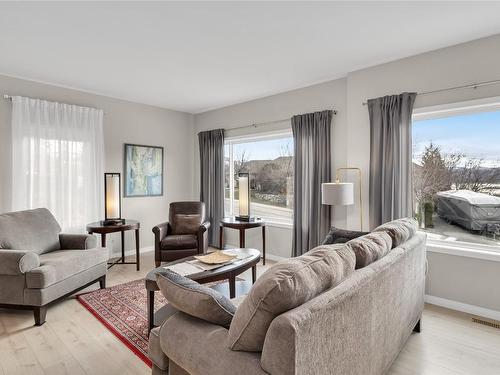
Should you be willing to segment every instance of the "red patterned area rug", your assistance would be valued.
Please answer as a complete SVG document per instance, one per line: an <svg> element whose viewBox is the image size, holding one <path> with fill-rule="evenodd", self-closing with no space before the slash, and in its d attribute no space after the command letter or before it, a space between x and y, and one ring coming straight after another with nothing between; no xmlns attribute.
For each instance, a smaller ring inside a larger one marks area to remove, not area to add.
<svg viewBox="0 0 500 375"><path fill-rule="evenodd" d="M147 312L147 293L144 279L140 279L112 287L78 295L77 299L86 308L118 338L151 368L151 362L148 356L148 335ZM164 305L167 301L159 291L155 295L155 310Z"/></svg>
<svg viewBox="0 0 500 375"><path fill-rule="evenodd" d="M140 279L111 287L79 295L76 298L88 310L107 328L151 368L151 362L148 356L148 335L147 312L147 293L144 279ZM167 301L160 292L155 292L155 311L162 307ZM229 287L226 281L212 282L204 285L211 286L217 285L217 289L221 288L226 289ZM237 278L237 292L240 292L238 288L240 284L241 279Z"/></svg>

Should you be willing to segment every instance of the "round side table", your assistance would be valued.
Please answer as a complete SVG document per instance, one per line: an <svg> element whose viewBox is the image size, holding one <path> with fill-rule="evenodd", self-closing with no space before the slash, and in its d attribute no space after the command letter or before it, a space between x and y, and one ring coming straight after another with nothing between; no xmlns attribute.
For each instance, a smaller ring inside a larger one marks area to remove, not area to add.
<svg viewBox="0 0 500 375"><path fill-rule="evenodd" d="M220 222L220 232L219 241L220 249L223 249L224 245L224 228L230 228L239 230L239 243L240 248L245 248L245 230L253 228L262 227L262 240L263 244L262 249L262 255L263 265L265 265L265 261L266 259L265 254L266 242L265 238L266 232L266 223L261 219L256 219L252 221L242 221L238 220L233 217L223 218Z"/></svg>
<svg viewBox="0 0 500 375"><path fill-rule="evenodd" d="M127 219L123 224L109 225L102 225L101 222L95 222L87 225L86 229L89 234L97 233L101 235L101 246L106 248L106 235L112 233L121 232L121 257L112 262L108 262L108 269L117 264L135 264L138 272L140 269L140 244L139 235L140 223L139 221ZM136 262L125 262L125 232L130 230L135 230L136 254Z"/></svg>

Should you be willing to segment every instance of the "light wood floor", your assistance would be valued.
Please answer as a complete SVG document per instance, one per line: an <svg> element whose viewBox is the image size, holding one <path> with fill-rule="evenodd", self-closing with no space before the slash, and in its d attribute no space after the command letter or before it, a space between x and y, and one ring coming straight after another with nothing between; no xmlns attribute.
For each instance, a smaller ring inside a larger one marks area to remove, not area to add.
<svg viewBox="0 0 500 375"><path fill-rule="evenodd" d="M32 313L23 311L0 310L0 375L23 374L46 374L50 375L67 374L75 375L120 374L150 374L150 369L73 298L71 298L50 307L47 314L47 322L41 327L34 327ZM452 374L467 375L500 375L500 330L470 322L470 317L464 314L429 305L424 313L422 334L413 334L390 371L389 375L448 375ZM115 266L108 273L108 286L114 285L143 277L153 266L153 253L144 253L142 257L142 270L136 273L134 265ZM259 265L258 274L263 273L264 267ZM250 271L243 277L250 278Z"/></svg>

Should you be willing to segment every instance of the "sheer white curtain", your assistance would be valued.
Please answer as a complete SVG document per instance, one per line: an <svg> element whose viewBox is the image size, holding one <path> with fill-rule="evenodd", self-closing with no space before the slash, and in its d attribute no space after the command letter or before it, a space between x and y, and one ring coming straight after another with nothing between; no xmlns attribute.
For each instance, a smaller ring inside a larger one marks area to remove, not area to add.
<svg viewBox="0 0 500 375"><path fill-rule="evenodd" d="M87 223L97 220L101 216L103 203L103 111L96 109L17 96L12 99L13 103L12 120L12 210L19 210L42 207L48 208L55 216L65 231L81 231Z"/></svg>

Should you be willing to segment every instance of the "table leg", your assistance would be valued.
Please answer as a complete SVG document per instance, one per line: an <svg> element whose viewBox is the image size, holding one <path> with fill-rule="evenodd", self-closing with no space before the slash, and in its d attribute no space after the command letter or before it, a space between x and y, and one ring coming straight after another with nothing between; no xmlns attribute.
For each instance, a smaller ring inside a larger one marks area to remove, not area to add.
<svg viewBox="0 0 500 375"><path fill-rule="evenodd" d="M147 296L147 311L148 327L148 331L149 333L153 327L154 329L154 300L155 298L154 291L148 291Z"/></svg>
<svg viewBox="0 0 500 375"><path fill-rule="evenodd" d="M265 265L266 259L266 227L265 224L262 228L262 237L263 245L262 250L263 248L263 258L262 256L263 261L263 265Z"/></svg>
<svg viewBox="0 0 500 375"><path fill-rule="evenodd" d="M139 271L140 269L140 244L139 233L139 229L136 229L135 231L136 249L136 270Z"/></svg>
<svg viewBox="0 0 500 375"><path fill-rule="evenodd" d="M221 249L221 251L224 247L224 228L221 224L220 226L219 237L219 249Z"/></svg>
<svg viewBox="0 0 500 375"><path fill-rule="evenodd" d="M106 247L106 234L104 233L102 234L101 235L101 247Z"/></svg>
<svg viewBox="0 0 500 375"><path fill-rule="evenodd" d="M239 230L240 244L240 248L245 248L245 229L241 229Z"/></svg>
<svg viewBox="0 0 500 375"><path fill-rule="evenodd" d="M252 283L253 285L256 281L257 277L257 268L255 264L252 268Z"/></svg>
<svg viewBox="0 0 500 375"><path fill-rule="evenodd" d="M234 275L230 275L229 278L229 284L230 294L230 298L235 298L236 276Z"/></svg>
<svg viewBox="0 0 500 375"><path fill-rule="evenodd" d="M122 229L121 234L121 263L124 263L125 261L125 233Z"/></svg>

